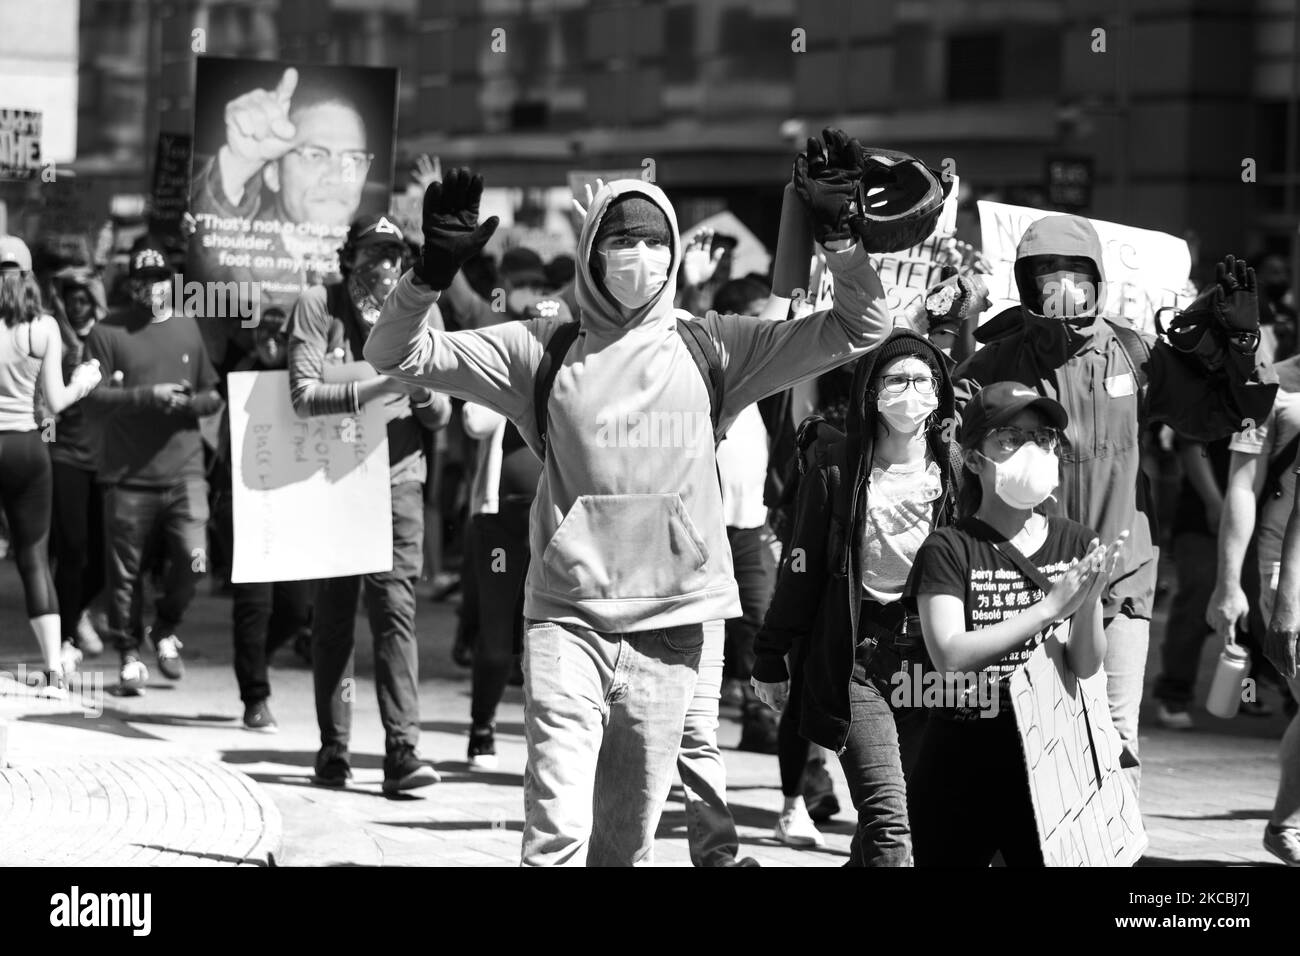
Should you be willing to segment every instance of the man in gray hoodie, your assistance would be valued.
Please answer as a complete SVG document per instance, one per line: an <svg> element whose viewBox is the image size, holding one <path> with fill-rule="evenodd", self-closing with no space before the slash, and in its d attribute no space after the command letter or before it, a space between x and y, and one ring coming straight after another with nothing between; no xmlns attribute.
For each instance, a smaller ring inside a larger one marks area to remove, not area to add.
<svg viewBox="0 0 1300 956"><path fill-rule="evenodd" d="M827 253L836 286L833 308L798 320L774 323L732 314L694 320L672 307L682 247L674 211L661 189L638 180L619 180L599 188L585 213L576 255L579 334L558 367L546 404L544 441L534 407L535 383L547 343L564 322L549 317L450 334L427 327L424 316L462 264L490 238L497 220L477 223L482 178L458 169L425 195L423 258L391 294L365 347L365 358L384 374L480 403L508 417L544 464L530 520L531 562L526 580L525 719L527 746L523 864L633 865L651 863L655 829L670 788L684 721L696 680L705 623L740 616L716 467L710 392L676 325L697 320L714 347L723 373L717 433L756 400L850 361L883 340L892 325L881 284L861 247L848 238Z"/></svg>

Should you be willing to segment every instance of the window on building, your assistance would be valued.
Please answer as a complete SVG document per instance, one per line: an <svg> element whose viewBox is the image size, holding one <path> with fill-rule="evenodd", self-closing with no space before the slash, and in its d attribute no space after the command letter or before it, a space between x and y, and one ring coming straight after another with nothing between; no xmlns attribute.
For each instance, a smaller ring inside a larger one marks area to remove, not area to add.
<svg viewBox="0 0 1300 956"><path fill-rule="evenodd" d="M954 102L967 101L996 100L1003 96L1003 68L1004 48L1002 35L993 31L949 36L947 40L947 99Z"/></svg>

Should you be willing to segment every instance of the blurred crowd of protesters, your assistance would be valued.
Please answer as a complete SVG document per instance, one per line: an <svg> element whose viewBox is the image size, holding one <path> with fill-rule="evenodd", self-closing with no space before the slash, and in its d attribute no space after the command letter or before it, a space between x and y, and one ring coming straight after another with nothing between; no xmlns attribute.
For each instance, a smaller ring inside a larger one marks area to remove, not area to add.
<svg viewBox="0 0 1300 956"><path fill-rule="evenodd" d="M280 647L313 668L322 744L312 780L323 786L343 786L350 776L351 699L339 690L352 675L355 611L362 590L374 640L377 693L386 736L385 791L436 784L437 772L418 756L417 581L426 601L460 600L451 656L471 677L467 756L470 770L496 769L495 720L506 686L521 684L530 516L543 465L517 425L498 410L381 375L359 381L329 379L327 366L359 360L384 303L421 251L384 215L353 222L341 254L343 282L306 291L289 314L274 309L214 363L195 317L173 313L170 283L180 265L171 249L151 234L139 238L109 293L88 249L0 239L0 486L5 550L17 563L50 694L60 694L78 665L112 640L119 654L121 693L143 693L149 678L146 648L168 680L182 679L186 611L203 579L231 598L235 674L249 731L275 732L268 664ZM988 347L972 366L977 308L920 315L867 356L739 409L716 453L723 514L742 613L706 631L677 761L686 792L692 860L698 865L742 865L716 743L719 712L740 721L740 750L773 755L785 802L772 836L789 847L821 846L817 825L842 812L825 761L839 752L858 825L852 863L886 865L910 859L904 778L917 769L934 790L956 789L957 773L919 746L914 717L883 702L879 687L895 664L926 660L919 637L903 638L897 608L917 547L901 548L881 506L866 504L865 566L857 569L869 626L889 637L890 658L859 659L845 713L847 738L799 727L803 695L825 677L816 642L786 640L790 616L809 615L820 591L789 593L768 613L795 529L796 491L817 472L818 429L868 436L918 401L920 410L879 447L891 465L871 471L872 494L922 510L950 491L949 448L926 418L985 386L985 415L1059 427L1057 406L997 405L989 386L1014 376ZM1234 437L1203 444L1179 438L1166 426L1141 426L1141 469L1153 483L1159 533L1146 542L1151 582L1104 599L1110 644L1142 659L1106 664L1127 683L1123 705L1111 704L1136 784L1137 719L1152 601L1168 603L1154 694L1158 724L1194 731L1193 696L1205 638L1239 627L1258 690L1240 709L1244 719L1297 710L1294 691L1262 652L1286 559L1300 432L1300 367L1292 280L1285 258L1270 254L1254 262L1259 289L1259 363L1272 367L1282 388L1267 420ZM300 417L353 413L371 401L384 403L390 450L394 563L392 572L321 581L231 585L232 485L225 378L232 371L288 369L295 411ZM455 332L541 318L566 322L579 314L582 263L518 246L467 258L430 309L430 327ZM713 311L778 321L810 314L812 303L773 298L770 275L733 275L732 240L703 229L678 254L675 305L697 317ZM1288 863L1300 863L1300 734L1293 719L1283 746L1284 781L1265 842ZM953 725L937 754L1006 753L1002 724L977 739ZM953 240L947 284L989 271L975 247ZM1082 530L1068 523L1043 527L1041 539L1072 559L1088 552ZM1071 516L1092 526L1132 524L1136 502L1111 502L1115 515ZM956 859L925 827L918 858ZM913 823L945 817L954 808L911 803ZM1165 548L1174 579L1155 582L1155 545ZM1019 858L1023 831L1002 833L1004 857ZM987 433L962 437L956 456L981 448ZM911 396L877 406L864 396Z"/></svg>

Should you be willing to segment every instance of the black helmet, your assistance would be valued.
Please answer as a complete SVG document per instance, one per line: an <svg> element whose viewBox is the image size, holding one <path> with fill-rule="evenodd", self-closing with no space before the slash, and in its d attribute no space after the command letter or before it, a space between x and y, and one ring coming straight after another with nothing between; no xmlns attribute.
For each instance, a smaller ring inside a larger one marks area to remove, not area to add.
<svg viewBox="0 0 1300 956"><path fill-rule="evenodd" d="M862 173L858 186L855 212L851 220L851 228L867 253L884 253L901 251L921 243L933 233L945 201L952 188L952 182L914 157L898 151L859 145Z"/></svg>

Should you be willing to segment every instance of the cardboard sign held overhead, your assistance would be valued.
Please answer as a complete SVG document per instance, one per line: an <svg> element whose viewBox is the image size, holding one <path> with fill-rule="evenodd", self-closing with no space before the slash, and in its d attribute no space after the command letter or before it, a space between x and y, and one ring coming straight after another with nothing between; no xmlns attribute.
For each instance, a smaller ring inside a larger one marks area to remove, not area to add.
<svg viewBox="0 0 1300 956"><path fill-rule="evenodd" d="M1012 702L1025 758L1040 844L1046 866L1133 866L1148 845L1136 796L1120 767L1121 743L1109 715L1104 671L1081 681L1066 664L1064 642L1070 624L1061 623L1010 678Z"/></svg>

